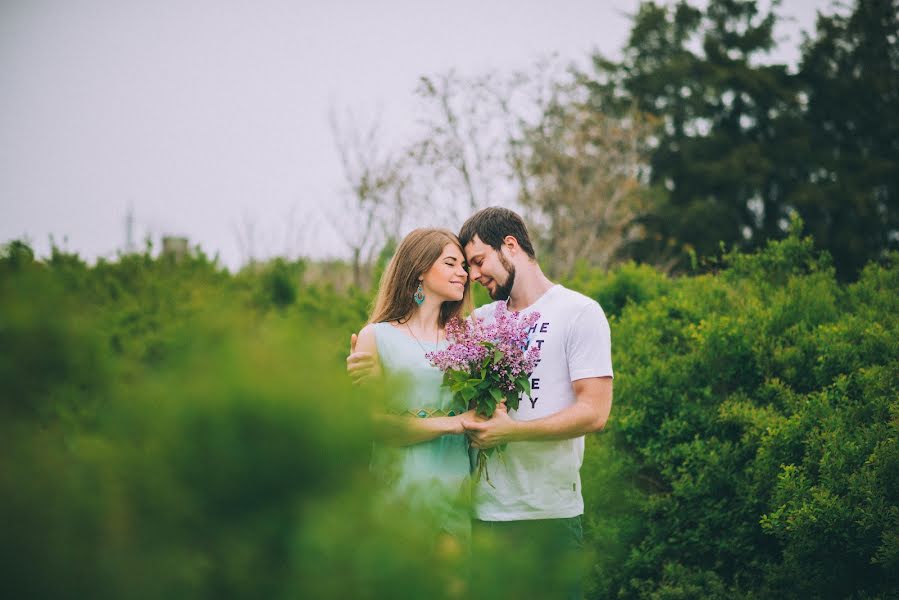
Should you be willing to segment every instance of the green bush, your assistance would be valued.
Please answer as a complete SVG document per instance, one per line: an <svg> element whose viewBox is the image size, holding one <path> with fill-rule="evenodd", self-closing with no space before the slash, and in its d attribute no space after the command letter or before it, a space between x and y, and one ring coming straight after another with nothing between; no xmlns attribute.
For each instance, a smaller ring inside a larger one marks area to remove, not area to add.
<svg viewBox="0 0 899 600"><path fill-rule="evenodd" d="M57 255L45 264L19 260L3 258L0 291L2 350L0 434L7 450L0 464L0 513L5 524L0 551L4 588L9 597L100 598L416 597L443 594L461 558L433 564L429 523L410 520L400 507L382 514L368 478L368 414L377 397L352 388L335 356L344 351L344 334L295 312L256 310L259 286L244 287L192 263L167 264L133 256L91 268ZM119 351L111 340L123 334L123 312L132 327ZM158 355L151 361L141 349L159 342Z"/></svg>
<svg viewBox="0 0 899 600"><path fill-rule="evenodd" d="M593 547L617 549L610 558L600 556L593 585L600 597L675 598L711 597L782 598L888 598L897 588L897 540L899 536L897 433L899 406L898 256L882 265L870 265L855 285L839 286L827 257L814 252L810 240L793 235L753 255L727 255L722 273L665 281L664 292L641 302L631 302L611 321L616 372L615 406L602 452L587 452L584 470L588 478L619 471L621 478L605 483L642 490L641 495L600 488L587 500ZM617 500L634 509L620 517L609 504ZM596 278L615 290L615 274ZM610 509L620 526L608 528Z"/></svg>
<svg viewBox="0 0 899 600"><path fill-rule="evenodd" d="M11 243L0 253L0 431L6 450L0 462L0 515L6 524L0 548L5 588L11 597L111 598L212 597L450 597L473 593L495 597L538 597L550 556L514 556L477 590L463 587L472 566L467 556L439 554L429 522L377 498L368 479L367 413L387 390L354 390L342 371L350 334L364 322L373 291L340 291L305 276L305 262L276 261L232 275L197 250L178 262L135 253L91 266L57 249L43 262L23 243ZM616 374L615 401L607 433L589 437L583 474L590 596L630 598L888 598L899 585L899 331L899 256L868 267L853 285L837 284L829 261L795 234L754 255L727 254L719 273L672 279L633 263L602 274L581 266L568 285L600 300L610 318Z"/></svg>

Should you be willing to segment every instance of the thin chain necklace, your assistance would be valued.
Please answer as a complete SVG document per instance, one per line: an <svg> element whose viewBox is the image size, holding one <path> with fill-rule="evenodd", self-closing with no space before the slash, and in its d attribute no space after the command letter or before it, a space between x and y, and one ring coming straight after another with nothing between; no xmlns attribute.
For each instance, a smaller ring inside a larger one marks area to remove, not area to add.
<svg viewBox="0 0 899 600"><path fill-rule="evenodd" d="M424 354L427 354L428 352L422 345L413 331L407 320L406 325L413 338L419 346ZM440 330L438 327L437 334L437 339L435 345L435 349L438 344L439 346L440 334Z"/></svg>

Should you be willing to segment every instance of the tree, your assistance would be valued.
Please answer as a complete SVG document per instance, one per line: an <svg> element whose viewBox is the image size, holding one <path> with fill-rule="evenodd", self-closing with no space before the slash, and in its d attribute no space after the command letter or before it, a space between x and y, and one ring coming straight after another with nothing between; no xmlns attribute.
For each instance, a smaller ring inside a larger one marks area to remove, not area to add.
<svg viewBox="0 0 899 600"><path fill-rule="evenodd" d="M329 214L335 229L351 250L354 284L361 289L368 285L363 271L365 266L370 265L376 252L391 239L397 239L402 225L406 202L405 192L408 180L402 161L386 153L382 148L383 139L377 119L366 129L359 129L351 114L347 115L346 124L341 126L333 109L330 115L331 127L343 170L346 187L343 204Z"/></svg>
<svg viewBox="0 0 899 600"><path fill-rule="evenodd" d="M424 102L423 132L408 152L417 168L418 179L431 187L421 196L444 208L447 215L461 222L468 214L489 205L502 204L521 211L533 227L541 259L550 272L561 275L569 274L578 260L605 267L622 256L627 245L641 233L635 222L649 196L643 181L645 149L653 126L645 116L635 112L616 119L591 111L577 71L552 57L540 60L528 69L507 74L491 72L466 79L452 72L422 79L418 91Z"/></svg>
<svg viewBox="0 0 899 600"><path fill-rule="evenodd" d="M477 210L496 204L514 204L517 194L516 186L519 181L512 156L514 138L519 135L522 121L521 105L530 106L534 99L530 96L528 87L537 77L538 73L515 72L507 75L491 72L467 78L452 71L421 78L416 92L421 99L420 133L408 148L407 153L415 170L419 196L452 220L460 223Z"/></svg>
<svg viewBox="0 0 899 600"><path fill-rule="evenodd" d="M882 257L886 251L899 248L899 94L899 5L893 0L868 0L857 3L850 14L819 15L816 38L806 40L799 74L807 94L807 109L804 122L811 136L808 178L791 199L803 217L817 242L834 256L838 271L844 278L852 276L870 259Z"/></svg>
<svg viewBox="0 0 899 600"><path fill-rule="evenodd" d="M650 191L645 184L648 162L648 143L655 128L655 120L635 111L621 119L598 112L587 103L565 98L546 110L540 123L526 132L523 146L528 149L524 183L520 196L522 203L541 214L545 223L540 244L546 252L545 263L555 276L569 277L578 263L586 263L605 269L626 254L630 244L644 235L638 220L650 211Z"/></svg>
<svg viewBox="0 0 899 600"><path fill-rule="evenodd" d="M604 111L623 114L634 106L661 119L665 126L651 157L651 183L668 197L644 221L649 234L636 256L651 261L673 251L685 267L690 250L706 256L718 253L719 243L752 249L786 234L791 215L799 213L820 248L830 251L841 279L853 278L865 263L899 247L897 186L899 175L899 20L895 0L858 1L850 13L819 16L817 37L805 40L800 72L794 74L785 65L765 64L765 55L775 45L773 34L779 1L764 4L756 0L710 0L702 10L683 0L674 4L643 3L634 18L633 28L620 63L594 57L593 102Z"/></svg>
<svg viewBox="0 0 899 600"><path fill-rule="evenodd" d="M784 236L790 211L785 199L799 179L797 163L804 150L802 135L797 136L799 99L797 84L784 65L759 64L767 51L774 47L775 1L764 11L755 0L711 0L703 11L684 1L664 7L651 2L641 4L620 64L595 56L595 77L591 85L595 106L621 115L635 108L659 118L663 125L657 146L652 153L650 182L668 199L643 220L649 234L636 256L648 260L674 252L685 266L691 250L703 255L716 254L720 241L740 247L757 247L768 238Z"/></svg>

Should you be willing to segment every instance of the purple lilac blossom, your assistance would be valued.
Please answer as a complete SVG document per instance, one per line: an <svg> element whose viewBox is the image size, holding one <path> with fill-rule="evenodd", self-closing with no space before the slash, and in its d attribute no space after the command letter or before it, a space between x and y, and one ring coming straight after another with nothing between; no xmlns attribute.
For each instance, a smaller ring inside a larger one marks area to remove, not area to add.
<svg viewBox="0 0 899 600"><path fill-rule="evenodd" d="M433 365L444 371L460 371L476 377L480 375L482 361L493 351L490 346L501 351L503 355L500 361L490 367L487 377L495 382L499 389L510 392L515 390L515 379L524 374L531 374L539 361L540 351L536 345L528 348L529 331L541 316L537 311L522 317L519 312L512 312L508 310L505 302L500 302L496 309L492 322L474 317L468 321L453 319L447 323L447 338L452 341L446 349L426 354Z"/></svg>

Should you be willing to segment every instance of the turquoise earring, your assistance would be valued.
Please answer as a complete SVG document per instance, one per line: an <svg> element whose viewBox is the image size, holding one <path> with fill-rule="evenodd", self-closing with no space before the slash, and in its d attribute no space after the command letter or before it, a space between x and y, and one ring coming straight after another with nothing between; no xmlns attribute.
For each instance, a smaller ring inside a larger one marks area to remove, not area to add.
<svg viewBox="0 0 899 600"><path fill-rule="evenodd" d="M425 300L425 295L423 289L422 283L420 281L418 287L413 297L414 300L419 307Z"/></svg>

